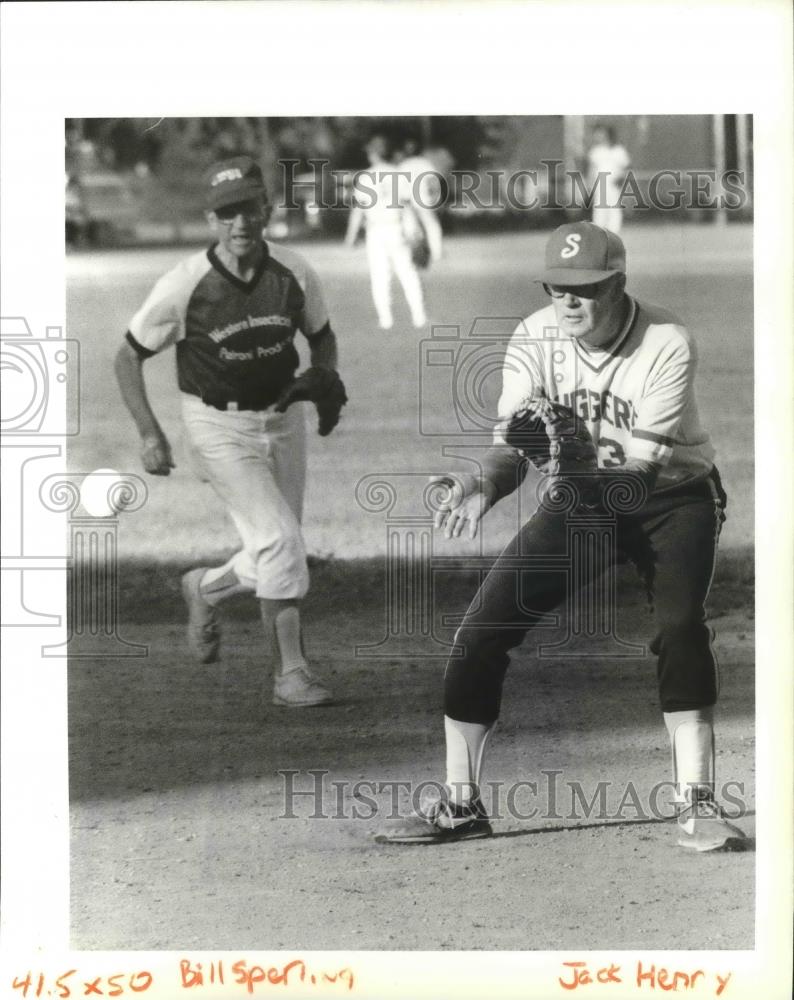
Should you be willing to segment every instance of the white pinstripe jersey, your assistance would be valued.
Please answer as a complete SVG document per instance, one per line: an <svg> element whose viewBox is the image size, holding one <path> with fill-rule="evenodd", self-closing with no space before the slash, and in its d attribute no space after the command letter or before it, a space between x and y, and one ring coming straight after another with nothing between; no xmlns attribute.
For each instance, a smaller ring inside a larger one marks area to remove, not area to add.
<svg viewBox="0 0 794 1000"><path fill-rule="evenodd" d="M651 461L662 466L654 492L706 476L713 467L714 450L700 422L693 388L698 356L693 338L679 320L664 309L629 298L629 312L623 328L607 350L588 349L559 330L552 304L532 314L517 327L508 346L503 367L503 386L498 408L500 422L508 418L535 388L541 387L548 397L567 406L583 419L598 446L599 468L617 467L631 460ZM496 425L495 440L501 440L500 425Z"/></svg>

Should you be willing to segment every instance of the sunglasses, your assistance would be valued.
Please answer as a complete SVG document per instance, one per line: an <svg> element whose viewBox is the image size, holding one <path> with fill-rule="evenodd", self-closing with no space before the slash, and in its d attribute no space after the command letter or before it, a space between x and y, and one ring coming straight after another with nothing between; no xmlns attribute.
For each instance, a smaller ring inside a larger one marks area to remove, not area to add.
<svg viewBox="0 0 794 1000"><path fill-rule="evenodd" d="M567 294L571 294L578 298L591 299L596 299L603 295L611 288L611 278L604 281L585 285L567 286L552 285L544 283L543 288L549 296L555 299L561 299Z"/></svg>
<svg viewBox="0 0 794 1000"><path fill-rule="evenodd" d="M215 211L215 215L219 222L225 225L232 225L240 215L245 220L251 222L255 222L263 217L263 209L260 207L241 208L237 206L220 207Z"/></svg>

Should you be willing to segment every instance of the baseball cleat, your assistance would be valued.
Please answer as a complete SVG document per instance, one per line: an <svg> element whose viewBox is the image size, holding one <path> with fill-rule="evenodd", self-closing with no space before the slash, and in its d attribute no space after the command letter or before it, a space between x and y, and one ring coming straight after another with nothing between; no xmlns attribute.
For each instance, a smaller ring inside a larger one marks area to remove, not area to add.
<svg viewBox="0 0 794 1000"><path fill-rule="evenodd" d="M328 704L334 700L331 692L316 680L306 666L299 666L282 675L276 676L272 703L277 706L294 708L318 706Z"/></svg>
<svg viewBox="0 0 794 1000"><path fill-rule="evenodd" d="M445 795L421 812L398 822L392 827L374 835L375 843L410 845L438 844L492 837L493 830L483 806L478 797L463 805L452 804Z"/></svg>
<svg viewBox="0 0 794 1000"><path fill-rule="evenodd" d="M220 639L220 628L215 608L204 599L200 592L200 582L207 569L200 567L187 572L182 578L182 593L188 609L189 617L187 629L188 646L196 659L201 663L205 664L217 661L219 655Z"/></svg>
<svg viewBox="0 0 794 1000"><path fill-rule="evenodd" d="M715 800L710 788L696 786L689 791L677 817L679 846L700 852L723 850L728 851L744 851L747 846L747 838L743 831L725 819L723 812Z"/></svg>

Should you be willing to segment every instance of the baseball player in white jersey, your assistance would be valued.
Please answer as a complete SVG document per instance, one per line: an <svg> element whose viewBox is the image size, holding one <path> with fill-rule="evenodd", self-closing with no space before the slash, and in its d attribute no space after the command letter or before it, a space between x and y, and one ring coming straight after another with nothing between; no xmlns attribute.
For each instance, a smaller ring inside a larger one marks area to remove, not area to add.
<svg viewBox="0 0 794 1000"><path fill-rule="evenodd" d="M591 436L592 465L587 478L588 493L631 478L642 487L636 507L616 516L616 548L601 564L601 570L630 558L643 576L657 616L649 648L655 656L661 706L671 743L679 815L678 843L697 851L742 847L745 834L726 820L715 799L712 714L718 691L716 664L703 608L711 582L726 499L713 460L713 450L699 420L694 391L697 351L690 333L671 313L636 299L625 291L625 251L619 237L589 222L560 226L548 240L543 284L552 301L518 326L507 350L494 444L484 457L481 477L461 479L441 506L435 522L450 537L475 536L480 519L495 502L517 488L527 468L522 453L504 442L511 418L527 399L540 398L577 416ZM499 714L502 684L510 655L541 616L564 601L568 576L583 585L595 578L597 562L584 551L569 573L548 573L528 565L516 571L522 555L557 557L569 553L566 514L543 502L496 561L472 603L455 638L457 649L446 667L444 693L447 758L446 793L426 814L415 816L378 836L379 841L398 843L434 843L491 835L491 826L479 797L484 748ZM576 513L587 517L586 503Z"/></svg>
<svg viewBox="0 0 794 1000"><path fill-rule="evenodd" d="M588 187L595 190L592 214L593 223L611 231L616 234L620 232L623 220L623 210L620 204L620 196L621 186L631 162L627 150L617 142L614 130L609 126L597 125L593 131L593 144L588 152Z"/></svg>
<svg viewBox="0 0 794 1000"><path fill-rule="evenodd" d="M312 366L336 370L337 349L318 278L308 263L296 254L261 238L270 210L260 167L247 155L216 163L208 175L208 222L217 240L209 250L195 253L161 278L132 320L115 362L121 393L141 436L143 466L152 475L168 475L174 465L168 441L147 399L143 375L144 359L174 346L184 425L202 477L209 481L225 505L241 537L242 547L223 566L190 570L181 582L189 614L188 639L191 650L201 663L216 661L221 643L217 606L231 596L247 592L258 597L265 631L276 655L273 703L291 708L329 703L332 694L313 676L305 659L301 635L300 602L308 590L309 578L301 526L305 473L305 417L303 405L294 405L281 412L284 391L292 382L299 360L293 341L299 329L308 340Z"/></svg>
<svg viewBox="0 0 794 1000"><path fill-rule="evenodd" d="M390 161L390 146L383 135L374 135L366 146L371 169L355 175L355 203L351 210L345 240L346 246L353 247L363 224L366 230L366 244L373 300L381 329L388 330L393 327L392 292L392 277L396 276L404 292L414 326L421 329L427 322L422 282L412 255L412 243L419 234L419 227L427 228L426 218L432 213L413 202L410 175ZM431 255L441 253L438 244L430 246Z"/></svg>

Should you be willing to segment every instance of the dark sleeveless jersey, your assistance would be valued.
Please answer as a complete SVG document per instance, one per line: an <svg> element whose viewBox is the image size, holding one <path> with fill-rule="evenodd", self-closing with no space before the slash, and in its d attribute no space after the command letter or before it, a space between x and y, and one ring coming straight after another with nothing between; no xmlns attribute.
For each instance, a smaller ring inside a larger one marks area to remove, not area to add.
<svg viewBox="0 0 794 1000"><path fill-rule="evenodd" d="M179 389L217 405L232 401L245 401L246 408L266 407L275 401L293 376L300 361L293 340L298 329L309 339L325 331L329 322L317 273L298 254L279 246L265 244L265 254L252 279L246 283L228 271L218 259L214 247L190 256L161 278L132 320L126 338L140 355L147 358L171 345L175 345Z"/></svg>

